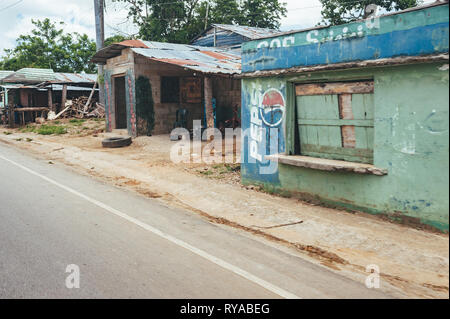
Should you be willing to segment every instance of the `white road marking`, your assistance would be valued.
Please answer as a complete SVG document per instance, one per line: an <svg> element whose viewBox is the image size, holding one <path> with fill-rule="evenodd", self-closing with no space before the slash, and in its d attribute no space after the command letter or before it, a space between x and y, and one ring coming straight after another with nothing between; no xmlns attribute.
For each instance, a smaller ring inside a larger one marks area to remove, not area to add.
<svg viewBox="0 0 450 319"><path fill-rule="evenodd" d="M238 275L274 293L286 299L301 299L301 298L285 290L262 279L244 270L225 261L206 252L170 235L166 234L158 229L140 221L101 202L77 191L54 180L47 177L24 166L0 155L0 159L10 163L26 171L31 174L36 176L85 200L90 202L95 205L140 227L177 245L188 250L193 253L213 263Z"/></svg>

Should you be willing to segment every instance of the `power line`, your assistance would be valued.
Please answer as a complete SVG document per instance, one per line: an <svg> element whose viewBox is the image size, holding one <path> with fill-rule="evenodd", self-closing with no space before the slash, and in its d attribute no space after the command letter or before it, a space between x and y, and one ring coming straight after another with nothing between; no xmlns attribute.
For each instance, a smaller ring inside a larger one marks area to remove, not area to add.
<svg viewBox="0 0 450 319"><path fill-rule="evenodd" d="M24 1L22 0L20 0L12 4L0 9L0 12L8 9Z"/></svg>

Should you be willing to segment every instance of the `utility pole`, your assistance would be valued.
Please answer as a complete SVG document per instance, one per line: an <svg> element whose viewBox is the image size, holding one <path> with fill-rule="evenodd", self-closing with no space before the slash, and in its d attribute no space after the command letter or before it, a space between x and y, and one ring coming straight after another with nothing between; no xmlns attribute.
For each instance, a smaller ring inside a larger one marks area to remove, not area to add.
<svg viewBox="0 0 450 319"><path fill-rule="evenodd" d="M104 47L104 0L94 0L95 15L96 33L96 46L97 52ZM105 97L104 86L99 83L99 100L102 105L105 105ZM98 74L99 80L103 78L103 65L98 64Z"/></svg>
<svg viewBox="0 0 450 319"><path fill-rule="evenodd" d="M208 1L207 6L206 12L205 23L205 27L204 29L206 30L208 25L208 21L209 13L210 5Z"/></svg>

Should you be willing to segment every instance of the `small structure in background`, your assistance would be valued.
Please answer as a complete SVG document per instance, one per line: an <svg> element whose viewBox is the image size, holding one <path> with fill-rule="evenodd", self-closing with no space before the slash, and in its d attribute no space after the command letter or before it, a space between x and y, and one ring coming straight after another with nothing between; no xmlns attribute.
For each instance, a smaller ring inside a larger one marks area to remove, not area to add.
<svg viewBox="0 0 450 319"><path fill-rule="evenodd" d="M3 113L4 123L8 122L9 126L13 127L17 124L23 125L29 122L33 122L38 118L47 118L54 119L60 116L67 115L82 117L89 115L96 116L102 116L102 106L95 103L98 99L97 79L97 75L91 74L57 73L50 69L25 68L14 72L9 72L0 79L0 88L2 89Z"/></svg>
<svg viewBox="0 0 450 319"><path fill-rule="evenodd" d="M445 231L449 230L449 54L449 9L447 1L337 26L323 27L293 32L245 43L242 48L243 103L242 108L243 129L251 129L252 134L243 140L241 157L244 161L241 170L243 184L259 184L273 192L288 193L319 202L378 214L382 213L404 222L430 225ZM257 134L262 129L266 129L267 134Z"/></svg>
<svg viewBox="0 0 450 319"><path fill-rule="evenodd" d="M240 50L242 43L260 38L276 35L282 33L278 30L277 30L236 25L218 24L213 24L203 32L194 38L190 43L191 45L209 47L215 47L232 50Z"/></svg>

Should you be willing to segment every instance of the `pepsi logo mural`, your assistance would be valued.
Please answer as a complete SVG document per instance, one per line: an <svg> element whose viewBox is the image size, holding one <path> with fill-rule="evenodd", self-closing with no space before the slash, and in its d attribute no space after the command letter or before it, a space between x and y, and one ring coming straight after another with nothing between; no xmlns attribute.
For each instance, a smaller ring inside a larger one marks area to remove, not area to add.
<svg viewBox="0 0 450 319"><path fill-rule="evenodd" d="M260 116L265 125L272 127L278 127L282 122L284 117L285 109L285 100L281 92L275 89L271 89L266 91L263 96L262 107L260 110Z"/></svg>
<svg viewBox="0 0 450 319"><path fill-rule="evenodd" d="M279 133L282 133L282 127L285 116L286 104L284 96L280 90L273 88L271 88L263 92L254 87L250 95L250 117L249 152L250 158L261 163L267 163L263 156L270 154L279 152ZM277 131L275 135L274 137L274 131Z"/></svg>

